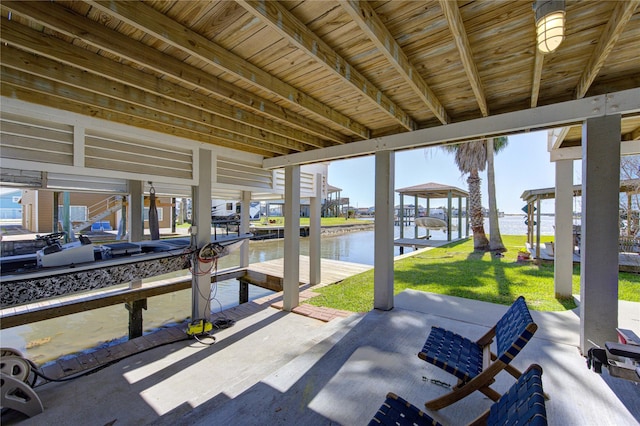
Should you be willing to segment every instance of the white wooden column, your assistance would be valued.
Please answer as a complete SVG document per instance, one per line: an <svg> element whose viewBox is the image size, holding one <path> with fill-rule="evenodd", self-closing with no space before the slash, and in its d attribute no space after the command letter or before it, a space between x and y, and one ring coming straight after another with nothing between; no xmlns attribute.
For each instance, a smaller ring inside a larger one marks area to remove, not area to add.
<svg viewBox="0 0 640 426"><path fill-rule="evenodd" d="M250 219L251 197L251 191L242 191L241 208L241 212L239 234L245 234L249 233L250 229ZM249 263L249 239L245 239L242 244L240 250L240 256L239 267L248 267Z"/></svg>
<svg viewBox="0 0 640 426"><path fill-rule="evenodd" d="M284 269L283 292L283 310L290 311L294 308L299 305L299 268L300 246L299 242L300 238L300 165L294 165L285 167L285 193L284 216L285 225L284 234Z"/></svg>
<svg viewBox="0 0 640 426"><path fill-rule="evenodd" d="M144 232L143 209L143 182L135 180L128 180L128 189L129 195L128 200L127 219L129 242L137 242L142 241Z"/></svg>
<svg viewBox="0 0 640 426"><path fill-rule="evenodd" d="M393 261L394 247L394 214L395 156L394 151L380 151L375 153L375 223L374 262L374 308L382 310L391 310L394 305L394 267Z"/></svg>
<svg viewBox="0 0 640 426"><path fill-rule="evenodd" d="M554 285L556 297L571 297L572 291L573 257L574 250L573 237L573 160L560 160L555 163L555 193L556 191L555 202L554 258Z"/></svg>
<svg viewBox="0 0 640 426"><path fill-rule="evenodd" d="M211 242L211 206L212 174L211 170L212 166L212 154L210 150L200 149L198 153L198 185L192 188L193 196L192 215L193 223L196 229L195 239L198 250ZM211 317L211 310L208 301L210 297L211 289L211 276L207 273L202 273L208 269L208 265L197 262L194 268L199 273L192 275L192 320L203 319L210 321Z"/></svg>
<svg viewBox="0 0 640 426"><path fill-rule="evenodd" d="M582 193L581 292L580 309L581 325L580 346L584 355L595 344L603 347L606 341L616 341L616 331L618 316L618 263L620 147L621 119L619 114L586 120L582 127Z"/></svg>
<svg viewBox="0 0 640 426"><path fill-rule="evenodd" d="M321 280L321 213L322 191L322 174L315 174L314 184L315 186L315 196L310 198L310 217L309 240L309 251L310 263L309 270L310 284L313 285L319 284Z"/></svg>

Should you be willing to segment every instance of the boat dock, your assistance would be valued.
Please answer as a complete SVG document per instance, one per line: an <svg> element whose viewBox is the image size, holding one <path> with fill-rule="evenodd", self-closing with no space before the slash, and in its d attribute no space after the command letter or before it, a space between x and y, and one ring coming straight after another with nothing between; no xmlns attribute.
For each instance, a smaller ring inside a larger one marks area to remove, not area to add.
<svg viewBox="0 0 640 426"><path fill-rule="evenodd" d="M142 325L141 311L146 305L146 298L191 288L191 276L186 276L154 281L134 286L124 285L115 286L89 294L83 293L70 294L66 296L15 306L7 307L0 310L0 328L3 329L122 303L126 304L132 316L137 311L139 316L137 329L140 333L130 333L130 337L141 335ZM248 302L248 283L277 292L282 291L284 263L282 258L263 262L251 264L246 268L231 268L223 270L212 276L212 282L233 279L239 280L239 303ZM321 259L321 279L320 287L341 281L348 277L373 268L372 266L328 259ZM300 256L300 285L309 284L309 256Z"/></svg>
<svg viewBox="0 0 640 426"><path fill-rule="evenodd" d="M631 272L636 273L640 272L640 254L632 252L619 252L618 260L619 270L621 272ZM540 254L538 258L536 258L536 245L527 243L524 246L532 253L533 258L542 263L553 263L555 260L553 246L546 243L541 243L540 248ZM576 247L573 254L573 263L578 265L581 261L580 255Z"/></svg>
<svg viewBox="0 0 640 426"><path fill-rule="evenodd" d="M422 238L399 238L394 241L394 246L402 247L410 247L414 249L418 249L432 247L430 248L439 247L448 244L465 241L469 238L462 238L454 239L450 241L444 240L437 240Z"/></svg>

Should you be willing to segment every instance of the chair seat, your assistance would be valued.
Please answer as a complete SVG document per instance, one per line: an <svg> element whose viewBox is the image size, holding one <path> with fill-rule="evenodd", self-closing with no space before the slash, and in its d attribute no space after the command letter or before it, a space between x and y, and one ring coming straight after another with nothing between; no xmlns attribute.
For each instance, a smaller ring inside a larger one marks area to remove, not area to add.
<svg viewBox="0 0 640 426"><path fill-rule="evenodd" d="M373 418L370 422L369 426L387 425L402 426L442 426L441 424L404 399L391 392L386 395L386 399Z"/></svg>
<svg viewBox="0 0 640 426"><path fill-rule="evenodd" d="M468 381L475 377L482 372L483 366L483 352L482 347L475 342L468 339L460 335L439 327L432 327L431 331L421 351L418 356L422 359L452 374L464 382Z"/></svg>
<svg viewBox="0 0 640 426"><path fill-rule="evenodd" d="M502 426L506 425L521 426L544 426L548 424L547 419L544 394L541 380L542 369L539 365L533 364L527 370L512 386L507 392L484 413L469 425ZM441 425L437 421L404 399L389 391L384 402L368 425L371 426L385 425L392 426L400 426Z"/></svg>

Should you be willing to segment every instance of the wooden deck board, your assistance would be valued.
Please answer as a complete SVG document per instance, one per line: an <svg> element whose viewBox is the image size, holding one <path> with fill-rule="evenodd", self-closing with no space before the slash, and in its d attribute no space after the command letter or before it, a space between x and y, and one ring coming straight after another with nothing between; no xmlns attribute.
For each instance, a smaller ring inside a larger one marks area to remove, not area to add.
<svg viewBox="0 0 640 426"><path fill-rule="evenodd" d="M455 238L450 241L444 240L436 240L421 238L399 238L393 241L395 246L406 247L415 247L419 248L430 247L439 247L448 244L460 241L466 240L468 238L465 237L461 238Z"/></svg>
<svg viewBox="0 0 640 426"><path fill-rule="evenodd" d="M373 269L373 265L360 264L329 259L321 259L321 286L332 284L343 280L351 276ZM280 278L284 277L284 258L280 258L264 262L249 265L248 270L254 272L260 273ZM299 260L300 270L300 275L299 279L301 284L308 284L310 280L309 276L310 260L308 256L301 255Z"/></svg>

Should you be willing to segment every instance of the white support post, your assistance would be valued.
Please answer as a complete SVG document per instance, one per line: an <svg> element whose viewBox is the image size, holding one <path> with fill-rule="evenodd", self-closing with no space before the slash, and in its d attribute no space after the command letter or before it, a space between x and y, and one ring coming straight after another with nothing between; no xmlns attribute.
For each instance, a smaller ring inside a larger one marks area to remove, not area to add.
<svg viewBox="0 0 640 426"><path fill-rule="evenodd" d="M414 212L414 238L418 240L418 228L416 219L419 217L418 204L419 200L417 195L415 195L414 198L414 203L415 207Z"/></svg>
<svg viewBox="0 0 640 426"><path fill-rule="evenodd" d="M198 186L193 187L193 202L192 211L195 217L194 223L197 231L195 237L197 251L211 242L211 195L212 185L211 181L212 177L211 171L212 165L212 154L210 150L200 149L198 157L199 168L198 179ZM210 322L211 316L211 311L209 303L211 288L211 278L210 274L206 272L209 266L197 261L194 267L195 273L192 277L192 321L203 319Z"/></svg>
<svg viewBox="0 0 640 426"><path fill-rule="evenodd" d="M458 239L462 239L462 197L458 195L458 218L457 216L458 222Z"/></svg>
<svg viewBox="0 0 640 426"><path fill-rule="evenodd" d="M241 212L239 234L245 234L249 233L250 229L250 219L251 197L251 191L242 191L241 208ZM242 244L240 250L240 257L239 266L244 268L249 266L249 240L245 239Z"/></svg>
<svg viewBox="0 0 640 426"><path fill-rule="evenodd" d="M394 215L395 155L393 151L378 151L375 155L375 212L376 218L375 222L374 263L374 308L382 310L391 310L394 305L394 265L393 261Z"/></svg>
<svg viewBox="0 0 640 426"><path fill-rule="evenodd" d="M447 202L447 241L451 241L452 239L451 226L452 222L451 218L452 206L452 195L451 191L448 191Z"/></svg>
<svg viewBox="0 0 640 426"><path fill-rule="evenodd" d="M404 196L400 192L399 197L399 205L398 218L399 232L399 236L400 238L404 238Z"/></svg>
<svg viewBox="0 0 640 426"><path fill-rule="evenodd" d="M322 174L315 174L315 196L310 198L310 217L309 240L309 251L310 263L309 270L310 284L315 285L321 283L321 211L322 189Z"/></svg>
<svg viewBox="0 0 640 426"><path fill-rule="evenodd" d="M299 286L300 230L300 166L285 166L285 194L284 217L285 224L284 235L284 269L283 292L283 310L288 311L292 311L295 307L299 305Z"/></svg>
<svg viewBox="0 0 640 426"><path fill-rule="evenodd" d="M621 115L611 115L586 120L583 124L582 141L583 158L582 162L581 269L581 289L580 312L581 324L580 347L583 354L595 345L604 346L606 341L617 341L616 329L618 321L618 258L620 154Z"/></svg>
<svg viewBox="0 0 640 426"><path fill-rule="evenodd" d="M573 263L574 248L573 239L573 160L564 160L555 162L555 178L556 182L554 248L554 280L555 294L556 298L568 298L572 296L572 285Z"/></svg>
<svg viewBox="0 0 640 426"><path fill-rule="evenodd" d="M128 234L130 242L137 242L142 241L144 229L143 212L143 181L129 180L128 183L128 188L129 196L127 214Z"/></svg>

